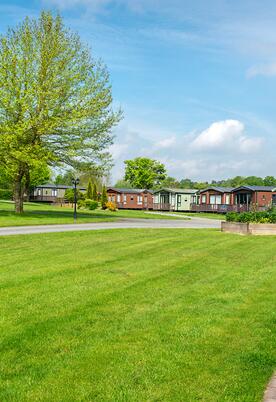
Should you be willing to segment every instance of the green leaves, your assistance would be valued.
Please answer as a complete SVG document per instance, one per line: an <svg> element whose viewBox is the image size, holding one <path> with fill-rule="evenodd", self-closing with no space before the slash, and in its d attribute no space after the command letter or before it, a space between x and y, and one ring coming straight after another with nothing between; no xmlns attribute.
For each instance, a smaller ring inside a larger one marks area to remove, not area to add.
<svg viewBox="0 0 276 402"><path fill-rule="evenodd" d="M112 112L112 96L108 73L104 65L92 59L88 48L82 44L78 35L73 33L64 26L62 19L59 15L55 16L49 12L42 12L38 20L26 18L16 29L9 29L6 35L0 38L0 164L7 166L15 180L22 180L27 173L39 160L49 164L64 163L71 166L81 160L95 164L101 163L108 156L104 150L113 142L112 130L122 117L121 111Z"/></svg>
<svg viewBox="0 0 276 402"><path fill-rule="evenodd" d="M166 176L166 171L165 166L161 163L155 160L148 158L143 157L139 157L132 160L127 160L124 162L126 166L125 169L125 180L131 183L132 187L150 189L158 186L165 180Z"/></svg>

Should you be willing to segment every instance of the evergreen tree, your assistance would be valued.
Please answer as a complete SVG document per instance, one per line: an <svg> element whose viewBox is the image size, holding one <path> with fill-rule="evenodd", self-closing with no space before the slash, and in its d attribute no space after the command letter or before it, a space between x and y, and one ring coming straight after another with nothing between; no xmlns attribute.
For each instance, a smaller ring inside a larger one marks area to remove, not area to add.
<svg viewBox="0 0 276 402"><path fill-rule="evenodd" d="M89 199L93 200L93 188L91 179L89 179L87 190L86 194L86 198Z"/></svg>
<svg viewBox="0 0 276 402"><path fill-rule="evenodd" d="M92 200L97 201L98 201L98 196L96 183L94 183L92 193Z"/></svg>
<svg viewBox="0 0 276 402"><path fill-rule="evenodd" d="M101 201L101 205L102 209L106 209L106 204L108 200L107 196L107 192L105 184L102 189Z"/></svg>

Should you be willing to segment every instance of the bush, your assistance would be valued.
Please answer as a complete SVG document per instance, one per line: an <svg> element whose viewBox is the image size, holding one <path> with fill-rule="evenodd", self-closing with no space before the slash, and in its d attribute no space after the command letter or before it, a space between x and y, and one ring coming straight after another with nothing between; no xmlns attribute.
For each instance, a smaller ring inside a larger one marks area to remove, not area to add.
<svg viewBox="0 0 276 402"><path fill-rule="evenodd" d="M98 208L98 202L90 199L87 199L83 200L79 200L78 203L78 208L83 208L91 210L94 210Z"/></svg>
<svg viewBox="0 0 276 402"><path fill-rule="evenodd" d="M117 210L116 205L115 203L111 202L107 202L105 205L108 210L114 212Z"/></svg>
<svg viewBox="0 0 276 402"><path fill-rule="evenodd" d="M226 221L230 222L253 223L276 223L276 213L273 209L273 211L267 211L249 212L245 212L241 213L231 212L226 214Z"/></svg>
<svg viewBox="0 0 276 402"><path fill-rule="evenodd" d="M12 200L13 196L13 194L12 190L4 189L0 189L0 199L5 200Z"/></svg>
<svg viewBox="0 0 276 402"><path fill-rule="evenodd" d="M73 188L71 189L66 189L64 198L69 202L72 203L74 203L74 190ZM77 191L77 202L84 199L84 195L78 188Z"/></svg>
<svg viewBox="0 0 276 402"><path fill-rule="evenodd" d="M236 212L230 212L226 214L226 221L231 222L235 222L239 220L237 220L238 218L238 213Z"/></svg>

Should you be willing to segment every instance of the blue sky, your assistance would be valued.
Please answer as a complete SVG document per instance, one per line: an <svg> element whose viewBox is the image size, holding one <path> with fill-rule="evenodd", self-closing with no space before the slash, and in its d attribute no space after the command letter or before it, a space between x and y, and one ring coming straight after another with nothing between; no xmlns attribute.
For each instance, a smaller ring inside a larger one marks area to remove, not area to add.
<svg viewBox="0 0 276 402"><path fill-rule="evenodd" d="M111 75L115 106L121 106L124 112L124 119L115 130L116 138L111 150L115 163L113 174L114 181L123 175L123 160L138 156L148 156L161 160L166 164L169 174L178 178L188 177L198 180L220 179L236 175L276 175L276 112L276 2L272 0L227 0L169 0L53 0L13 1L0 1L0 29L4 33L8 25L14 25L26 15L37 16L41 9L59 10L70 27L78 31L84 42L89 44L95 57L102 58L107 65Z"/></svg>

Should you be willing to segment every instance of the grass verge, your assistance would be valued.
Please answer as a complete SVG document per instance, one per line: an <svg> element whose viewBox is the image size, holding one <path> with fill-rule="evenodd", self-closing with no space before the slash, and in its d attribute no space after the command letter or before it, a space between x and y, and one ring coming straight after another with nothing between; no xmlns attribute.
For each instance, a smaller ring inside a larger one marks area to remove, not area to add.
<svg viewBox="0 0 276 402"><path fill-rule="evenodd" d="M73 217L73 209L67 206L61 207L38 203L25 203L24 208L24 213L20 215L14 213L14 205L12 202L0 201L0 227L37 225L60 224L69 224L74 222ZM115 212L98 209L94 211L84 210L78 210L78 216L77 223L104 222L115 221L119 219L129 218L132 219L185 219L185 217L175 216L159 215L148 213L150 212L135 210L119 210Z"/></svg>

